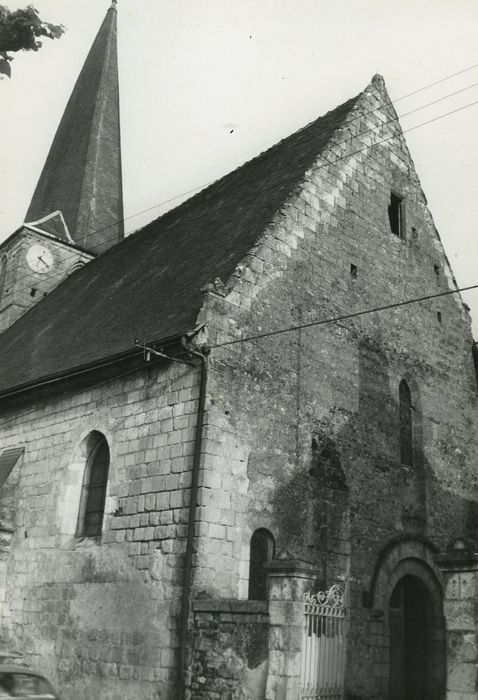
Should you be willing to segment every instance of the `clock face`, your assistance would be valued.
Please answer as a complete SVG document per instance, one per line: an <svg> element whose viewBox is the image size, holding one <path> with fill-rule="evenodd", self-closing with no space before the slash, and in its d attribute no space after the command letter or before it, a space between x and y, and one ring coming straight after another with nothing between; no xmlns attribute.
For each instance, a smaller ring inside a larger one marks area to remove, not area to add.
<svg viewBox="0 0 478 700"><path fill-rule="evenodd" d="M53 255L45 245L39 244L34 244L27 250L26 259L29 266L34 272L41 273L46 273L50 270L54 263Z"/></svg>

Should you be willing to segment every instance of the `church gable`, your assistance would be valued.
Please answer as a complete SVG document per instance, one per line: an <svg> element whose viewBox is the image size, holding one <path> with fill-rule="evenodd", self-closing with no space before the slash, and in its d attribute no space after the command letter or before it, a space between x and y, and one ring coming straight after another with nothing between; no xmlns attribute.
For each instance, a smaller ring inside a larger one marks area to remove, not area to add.
<svg viewBox="0 0 478 700"><path fill-rule="evenodd" d="M229 326L225 335L220 334L219 341L247 335L247 312L257 299L266 306L271 299L283 298L286 307L296 294L293 289L275 296L282 278L290 276L294 287L310 288L311 282L304 278L303 270L308 266L323 299L316 297L316 305L325 302L331 316L374 307L454 290L457 286L437 232L395 112L381 77L376 75L372 82L358 98L304 173L301 181L276 213L254 246L241 261L231 277L223 280L225 303L246 310L234 330ZM469 318L459 293L428 301L429 330L433 333L444 316L469 330ZM324 308L316 307L316 314L324 317ZM410 305L408 314L412 316L418 308ZM260 329L270 328L266 318ZM278 328L287 324L276 322Z"/></svg>
<svg viewBox="0 0 478 700"><path fill-rule="evenodd" d="M290 136L112 248L49 294L37 307L4 334L1 352L9 353L9 364L0 360L0 393L87 365L91 367L105 359L136 354L135 340L152 343L176 338L195 328L206 290L217 287L233 306L249 306L253 298L294 264L298 266L309 246L315 248L316 262L314 270L326 299L332 299L331 312L351 305L350 297L342 293L353 276L357 277L356 291L370 278L359 294L355 291L354 310L375 305L377 298L398 301L436 291L438 281L447 286L451 276L422 194L399 124L381 79L378 75L364 92ZM392 263L389 275L374 275L374 252L387 250ZM338 257L334 237L337 231L346 238L339 244L350 251L350 261ZM440 308L463 312L457 295L451 295ZM35 351L21 339L33 336L37 337ZM429 320L432 327L440 310L437 305ZM404 285L401 272L409 272L409 282Z"/></svg>

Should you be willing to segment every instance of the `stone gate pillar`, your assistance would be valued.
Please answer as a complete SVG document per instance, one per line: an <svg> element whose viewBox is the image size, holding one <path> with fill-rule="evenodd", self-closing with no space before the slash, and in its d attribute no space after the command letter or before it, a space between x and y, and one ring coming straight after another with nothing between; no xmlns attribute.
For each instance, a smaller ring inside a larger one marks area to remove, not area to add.
<svg viewBox="0 0 478 700"><path fill-rule="evenodd" d="M269 667L265 700L297 700L299 693L301 654L304 619L304 593L311 590L318 573L309 563L298 560L274 560L265 565L268 572L269 586L269 607L270 625L269 648Z"/></svg>
<svg viewBox="0 0 478 700"><path fill-rule="evenodd" d="M437 557L436 562L443 572L444 582L444 611L447 633L447 700L478 700L478 628L477 624L478 566L478 555L468 550L464 542L459 540L454 545L452 550Z"/></svg>

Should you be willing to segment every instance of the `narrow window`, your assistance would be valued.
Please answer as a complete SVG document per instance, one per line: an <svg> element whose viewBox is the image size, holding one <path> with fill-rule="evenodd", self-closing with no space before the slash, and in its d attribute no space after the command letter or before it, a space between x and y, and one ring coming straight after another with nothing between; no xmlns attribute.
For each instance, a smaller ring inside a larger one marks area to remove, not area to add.
<svg viewBox="0 0 478 700"><path fill-rule="evenodd" d="M402 238L404 237L403 216L403 199L391 191L390 205L389 203L388 212L390 226L392 233Z"/></svg>
<svg viewBox="0 0 478 700"><path fill-rule="evenodd" d="M411 401L411 393L408 385L406 381L402 380L399 386L399 407L400 429L400 443L401 463L408 466L413 466L413 409Z"/></svg>
<svg viewBox="0 0 478 700"><path fill-rule="evenodd" d="M87 437L87 453L80 506L77 536L82 537L93 537L101 535L104 513L110 456L107 441L101 433L94 431Z"/></svg>
<svg viewBox="0 0 478 700"><path fill-rule="evenodd" d="M478 392L478 343L474 342L472 345L472 354L474 366L477 392Z"/></svg>
<svg viewBox="0 0 478 700"><path fill-rule="evenodd" d="M356 265L355 264L351 264L350 267L350 274L353 279L356 279L358 275L358 270Z"/></svg>
<svg viewBox="0 0 478 700"><path fill-rule="evenodd" d="M251 600L267 600L267 573L264 568L264 564L271 560L274 556L275 544L273 536L268 530L262 528L255 531L251 537L250 548L249 588L248 597Z"/></svg>

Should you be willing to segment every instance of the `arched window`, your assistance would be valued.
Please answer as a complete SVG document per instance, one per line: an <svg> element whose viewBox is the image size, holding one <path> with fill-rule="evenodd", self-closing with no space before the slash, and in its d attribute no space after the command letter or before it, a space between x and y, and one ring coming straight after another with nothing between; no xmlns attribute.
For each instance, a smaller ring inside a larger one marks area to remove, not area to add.
<svg viewBox="0 0 478 700"><path fill-rule="evenodd" d="M399 408L400 430L400 447L401 463L408 466L413 466L413 411L410 388L405 380L401 380L399 387Z"/></svg>
<svg viewBox="0 0 478 700"><path fill-rule="evenodd" d="M93 537L101 535L104 513L110 456L108 444L104 436L96 430L86 437L86 464L84 474L77 530L77 537Z"/></svg>
<svg viewBox="0 0 478 700"><path fill-rule="evenodd" d="M267 573L264 568L264 564L274 558L275 545L274 536L266 529L262 528L255 531L251 537L250 548L249 587L248 598L251 600L267 600Z"/></svg>

